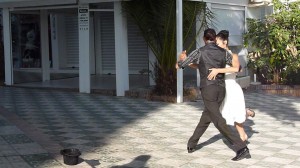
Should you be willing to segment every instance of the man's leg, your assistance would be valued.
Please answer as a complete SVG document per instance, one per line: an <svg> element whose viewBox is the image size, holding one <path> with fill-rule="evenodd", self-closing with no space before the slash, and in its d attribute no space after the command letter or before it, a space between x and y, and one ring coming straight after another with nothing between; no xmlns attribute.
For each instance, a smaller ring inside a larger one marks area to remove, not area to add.
<svg viewBox="0 0 300 168"><path fill-rule="evenodd" d="M200 138L206 130L208 127L211 121L207 110L206 107L202 113L202 115L198 124L195 129L193 134L190 138L187 145L190 148L195 148Z"/></svg>
<svg viewBox="0 0 300 168"><path fill-rule="evenodd" d="M203 94L203 99L205 106L207 109L212 122L213 122L215 126L223 135L226 138L233 144L236 151L237 151L247 146L246 145L239 137L234 134L230 128L226 123L225 119L222 116L220 112L219 108L224 98L225 94L225 88L217 85L210 85L205 87L201 89L201 94Z"/></svg>

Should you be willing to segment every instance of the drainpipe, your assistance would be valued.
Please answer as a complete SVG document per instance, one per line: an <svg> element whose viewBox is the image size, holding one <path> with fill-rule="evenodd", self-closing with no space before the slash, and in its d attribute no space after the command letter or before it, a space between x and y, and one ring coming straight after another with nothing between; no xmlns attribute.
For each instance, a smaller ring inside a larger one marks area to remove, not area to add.
<svg viewBox="0 0 300 168"><path fill-rule="evenodd" d="M8 8L3 8L2 12L3 20L3 34L4 52L5 70L5 85L13 85L13 69L12 52L12 48L11 29L11 24L10 9Z"/></svg>

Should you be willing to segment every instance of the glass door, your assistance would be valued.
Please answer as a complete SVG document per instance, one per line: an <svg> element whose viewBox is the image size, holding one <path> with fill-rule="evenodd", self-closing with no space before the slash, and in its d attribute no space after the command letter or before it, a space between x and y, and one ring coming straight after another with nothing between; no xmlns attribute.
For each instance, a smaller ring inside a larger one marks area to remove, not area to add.
<svg viewBox="0 0 300 168"><path fill-rule="evenodd" d="M14 13L11 15L12 41L12 54L13 58L14 78L14 82L15 84L28 82L41 81L42 77L41 76L41 59L40 36L40 18L39 14L28 14Z"/></svg>

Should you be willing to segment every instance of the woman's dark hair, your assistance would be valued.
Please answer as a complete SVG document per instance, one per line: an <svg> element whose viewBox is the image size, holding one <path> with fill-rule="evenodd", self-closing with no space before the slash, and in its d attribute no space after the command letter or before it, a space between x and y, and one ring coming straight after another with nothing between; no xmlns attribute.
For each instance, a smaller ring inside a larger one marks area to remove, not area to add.
<svg viewBox="0 0 300 168"><path fill-rule="evenodd" d="M215 36L217 37L223 40L223 41L226 40L228 41L229 35L229 31L227 30L222 30ZM228 45L228 42L227 43Z"/></svg>
<svg viewBox="0 0 300 168"><path fill-rule="evenodd" d="M216 33L214 29L209 28L205 30L204 33L204 39L207 40L211 41L215 41L216 37Z"/></svg>

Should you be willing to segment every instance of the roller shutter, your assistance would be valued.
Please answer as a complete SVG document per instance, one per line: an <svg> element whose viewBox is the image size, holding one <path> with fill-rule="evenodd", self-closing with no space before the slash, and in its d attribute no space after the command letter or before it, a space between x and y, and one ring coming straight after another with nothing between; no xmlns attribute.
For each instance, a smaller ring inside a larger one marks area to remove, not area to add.
<svg viewBox="0 0 300 168"><path fill-rule="evenodd" d="M115 47L114 24L114 16L113 12L100 12L100 27L101 47L97 49L97 43L96 45L96 50L99 50L95 53L101 53L102 71L103 74L109 74L107 73L115 74ZM139 71L143 69L148 69L148 49L147 44L139 31L138 26L134 24L132 20L128 19L128 52L129 74L139 74Z"/></svg>
<svg viewBox="0 0 300 168"><path fill-rule="evenodd" d="M114 13L112 12L101 12L100 15L100 31L101 43L102 69L102 73L106 74L111 73L111 74L115 74L115 44L114 25Z"/></svg>
<svg viewBox="0 0 300 168"><path fill-rule="evenodd" d="M128 19L128 49L129 69L129 73L132 74L138 74L140 70L145 69L149 70L148 69L149 65L148 64L148 49L147 44L144 39L137 25L133 23L134 22L130 19Z"/></svg>
<svg viewBox="0 0 300 168"><path fill-rule="evenodd" d="M77 15L65 15L65 33L66 51L66 61L67 67L79 67L79 46L78 27L78 19Z"/></svg>

